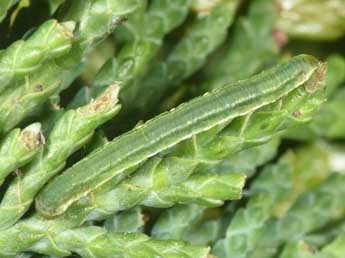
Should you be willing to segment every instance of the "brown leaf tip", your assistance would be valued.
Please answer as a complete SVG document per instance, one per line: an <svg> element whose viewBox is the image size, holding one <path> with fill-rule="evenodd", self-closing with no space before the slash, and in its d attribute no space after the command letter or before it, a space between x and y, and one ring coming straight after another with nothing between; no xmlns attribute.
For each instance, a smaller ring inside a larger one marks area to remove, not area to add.
<svg viewBox="0 0 345 258"><path fill-rule="evenodd" d="M37 84L39 85L35 85L37 86L35 87L37 92L41 92L45 89L44 88L42 84Z"/></svg>
<svg viewBox="0 0 345 258"><path fill-rule="evenodd" d="M57 25L60 30L66 38L73 38L73 32L75 28L75 22L69 21L70 22L58 23Z"/></svg>
<svg viewBox="0 0 345 258"><path fill-rule="evenodd" d="M117 84L113 84L115 85L110 86L101 96L94 100L90 100L92 101L87 105L78 109L79 114L80 113L93 113L106 111L113 108L118 102L118 95L120 90L120 86Z"/></svg>
<svg viewBox="0 0 345 258"><path fill-rule="evenodd" d="M294 117L299 118L301 117L302 113L298 110L297 110L292 113Z"/></svg>
<svg viewBox="0 0 345 258"><path fill-rule="evenodd" d="M205 17L210 15L213 10L221 1L222 0L198 0L194 1L191 7L191 8L200 18Z"/></svg>
<svg viewBox="0 0 345 258"><path fill-rule="evenodd" d="M311 80L309 84L308 82L305 88L305 89L308 93L312 93L316 91L318 88L323 89L325 89L325 81L327 69L327 64L325 63L319 62L317 69L315 73L311 78Z"/></svg>
<svg viewBox="0 0 345 258"><path fill-rule="evenodd" d="M35 123L27 127L22 131L20 135L20 139L24 142L25 147L30 151L35 149L41 145L45 143L44 137L41 131L41 124L39 123ZM43 136L43 140L42 138Z"/></svg>

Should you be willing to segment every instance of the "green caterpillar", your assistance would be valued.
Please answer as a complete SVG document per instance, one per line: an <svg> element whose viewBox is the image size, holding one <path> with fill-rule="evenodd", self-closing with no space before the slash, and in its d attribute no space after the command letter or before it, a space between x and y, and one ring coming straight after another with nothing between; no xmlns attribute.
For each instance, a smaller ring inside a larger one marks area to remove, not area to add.
<svg viewBox="0 0 345 258"><path fill-rule="evenodd" d="M324 79L325 65L313 57L306 55L300 55L276 67L251 78L217 90L194 99L169 112L162 114L116 139L90 155L67 170L61 175L52 180L36 199L37 210L46 216L51 217L63 213L72 203L106 183L119 174L128 173L130 169L158 153L169 148L182 141L220 124L230 121L235 118L252 112L279 99L298 87L304 86L308 92L313 92L319 81Z"/></svg>

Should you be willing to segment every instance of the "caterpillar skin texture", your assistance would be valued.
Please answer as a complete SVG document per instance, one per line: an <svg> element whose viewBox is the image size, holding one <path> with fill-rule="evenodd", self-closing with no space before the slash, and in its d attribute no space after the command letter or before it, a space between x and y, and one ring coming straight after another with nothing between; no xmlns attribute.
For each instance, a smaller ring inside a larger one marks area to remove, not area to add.
<svg viewBox="0 0 345 258"><path fill-rule="evenodd" d="M158 116L142 125L115 139L110 143L69 168L61 175L53 179L39 195L36 200L36 206L39 212L48 217L56 216L64 212L71 204L95 189L101 186L116 176L135 166L158 153L194 135L207 130L217 125L254 111L261 107L276 101L298 87L303 86L309 79L313 79L316 72L322 71L321 78L324 72L324 65L313 57L306 55L300 55L263 73L196 98L168 112Z"/></svg>

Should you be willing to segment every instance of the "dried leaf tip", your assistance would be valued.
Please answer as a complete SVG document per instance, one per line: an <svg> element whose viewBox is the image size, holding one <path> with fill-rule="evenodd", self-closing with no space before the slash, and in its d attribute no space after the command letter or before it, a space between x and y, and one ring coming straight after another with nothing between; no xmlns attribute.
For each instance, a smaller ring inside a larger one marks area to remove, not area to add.
<svg viewBox="0 0 345 258"><path fill-rule="evenodd" d="M75 22L71 21L67 21L69 22L65 22L60 24L58 23L57 25L58 27L64 35L68 38L73 38L73 32L76 26Z"/></svg>
<svg viewBox="0 0 345 258"><path fill-rule="evenodd" d="M44 142L46 141L42 140L42 136L44 140L44 138L41 131L41 124L39 123L34 123L27 127L21 132L20 137L28 150L33 150L40 146L40 145L44 144Z"/></svg>
<svg viewBox="0 0 345 258"><path fill-rule="evenodd" d="M319 77L320 82L321 81L325 81L326 77L327 69L327 63L324 63L320 62L319 64L318 73L317 73Z"/></svg>
<svg viewBox="0 0 345 258"><path fill-rule="evenodd" d="M87 105L78 109L79 114L80 113L90 113L101 112L106 111L113 108L118 102L118 97L120 89L120 87L118 84L114 84L108 88L101 96L96 99L91 101L90 104Z"/></svg>
<svg viewBox="0 0 345 258"><path fill-rule="evenodd" d="M210 15L212 11L222 0L194 0L192 5L191 7L193 11L197 13L198 17L204 17Z"/></svg>
<svg viewBox="0 0 345 258"><path fill-rule="evenodd" d="M327 65L326 63L318 62L318 65L314 74L310 79L308 83L306 84L305 89L308 93L312 93L314 92L320 87L323 89L325 89L325 82L327 69Z"/></svg>

